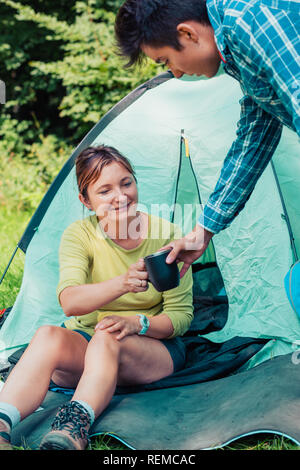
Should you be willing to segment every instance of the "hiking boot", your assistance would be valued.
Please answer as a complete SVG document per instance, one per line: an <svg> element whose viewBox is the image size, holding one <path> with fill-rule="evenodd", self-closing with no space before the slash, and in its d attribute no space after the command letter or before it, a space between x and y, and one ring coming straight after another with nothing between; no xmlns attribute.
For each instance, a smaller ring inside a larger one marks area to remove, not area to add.
<svg viewBox="0 0 300 470"><path fill-rule="evenodd" d="M0 419L0 451L5 450L13 450L13 448L11 444L10 443L10 426L4 419Z"/></svg>
<svg viewBox="0 0 300 470"><path fill-rule="evenodd" d="M90 415L83 406L75 401L70 402L61 406L52 424L52 431L51 431L45 435L40 445L40 450L84 450L88 443L88 432L90 427L91 421Z"/></svg>

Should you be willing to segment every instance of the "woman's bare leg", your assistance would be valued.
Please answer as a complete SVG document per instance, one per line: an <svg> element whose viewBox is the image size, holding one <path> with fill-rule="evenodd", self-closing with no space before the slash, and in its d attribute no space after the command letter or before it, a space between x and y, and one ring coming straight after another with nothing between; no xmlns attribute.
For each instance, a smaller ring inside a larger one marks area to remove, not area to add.
<svg viewBox="0 0 300 470"><path fill-rule="evenodd" d="M63 328L52 326L46 326L39 329L22 357L11 373L0 395L0 401L14 405L20 412L22 419L34 411L42 402L47 392L51 376L58 385L76 388L72 401L81 400L90 406L94 411L95 417L99 416L112 399L117 384L122 385L127 385L149 383L171 374L173 370L173 363L168 351L160 341L150 338L134 335L126 337L120 341L116 340L117 333L112 334L98 329L89 343L78 333Z"/></svg>
<svg viewBox="0 0 300 470"><path fill-rule="evenodd" d="M68 329L54 326L44 326L39 328L19 361L11 372L0 394L0 401L14 405L19 411L22 419L37 409L43 401L48 389L51 376L56 369L62 370L69 374L73 378L74 386L76 386L84 366L84 358L88 342L79 334Z"/></svg>
<svg viewBox="0 0 300 470"><path fill-rule="evenodd" d="M115 391L116 385L127 385L149 383L171 374L173 370L173 363L168 351L162 343L155 339L134 335L126 337L120 341L115 339L116 334L109 333L97 330L89 343L79 334L68 329L52 326L44 326L38 330L24 354L10 374L0 394L0 401L9 403L15 406L20 412L22 420L40 406L47 392L51 376L57 385L77 388L72 400L82 400L88 403L94 409L96 417L104 410L110 401Z"/></svg>
<svg viewBox="0 0 300 470"><path fill-rule="evenodd" d="M96 417L104 410L111 400L116 388L119 364L120 346L113 335L96 331L91 340L86 351L84 368L83 372L72 399L75 400L82 400L88 403L93 409Z"/></svg>
<svg viewBox="0 0 300 470"><path fill-rule="evenodd" d="M173 362L167 348L159 341L155 339L136 335L128 336L119 341L114 338L118 334L113 334L100 330L96 330L95 334L90 342L86 352L84 370L72 400L82 400L88 403L94 410L96 417L100 415L112 399L117 384L122 385L128 385L150 383L173 373Z"/></svg>

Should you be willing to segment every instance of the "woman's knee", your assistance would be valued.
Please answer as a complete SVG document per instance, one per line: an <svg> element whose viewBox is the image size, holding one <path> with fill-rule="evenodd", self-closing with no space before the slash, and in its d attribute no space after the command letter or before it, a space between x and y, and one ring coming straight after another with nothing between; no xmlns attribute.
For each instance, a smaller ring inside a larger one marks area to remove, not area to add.
<svg viewBox="0 0 300 470"><path fill-rule="evenodd" d="M121 342L116 339L117 333L110 333L104 330L101 330L97 329L90 342L88 348L89 349L96 347L98 349L104 349L108 352L118 357L119 357L121 350Z"/></svg>
<svg viewBox="0 0 300 470"><path fill-rule="evenodd" d="M38 344L42 344L45 348L49 348L58 351L64 345L65 339L65 334L64 334L66 330L60 327L52 325L44 325L39 327L36 332L31 342L32 345Z"/></svg>

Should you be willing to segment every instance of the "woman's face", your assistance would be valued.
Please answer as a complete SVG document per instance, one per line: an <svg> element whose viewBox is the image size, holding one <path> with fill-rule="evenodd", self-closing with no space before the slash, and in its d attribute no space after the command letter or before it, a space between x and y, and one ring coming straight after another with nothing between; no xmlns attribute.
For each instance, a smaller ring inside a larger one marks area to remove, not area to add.
<svg viewBox="0 0 300 470"><path fill-rule="evenodd" d="M137 186L133 175L120 163L114 162L103 168L98 179L89 185L87 190L88 200L84 200L81 194L79 196L80 200L90 209L94 211L100 221L105 221L106 225L112 222L116 223L123 222L135 217L138 200L138 195Z"/></svg>

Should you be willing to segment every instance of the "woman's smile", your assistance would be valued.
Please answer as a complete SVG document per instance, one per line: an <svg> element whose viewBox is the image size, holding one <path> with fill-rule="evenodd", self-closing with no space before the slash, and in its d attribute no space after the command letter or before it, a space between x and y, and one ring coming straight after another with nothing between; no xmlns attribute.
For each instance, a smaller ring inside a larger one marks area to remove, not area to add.
<svg viewBox="0 0 300 470"><path fill-rule="evenodd" d="M127 210L131 204L131 202L128 203L128 204L120 206L114 208L115 211L121 212Z"/></svg>

